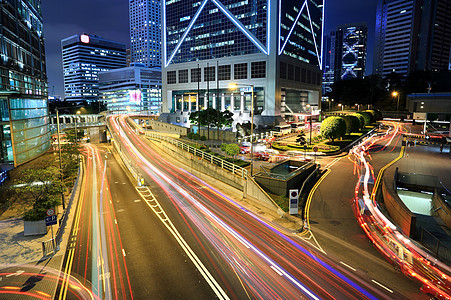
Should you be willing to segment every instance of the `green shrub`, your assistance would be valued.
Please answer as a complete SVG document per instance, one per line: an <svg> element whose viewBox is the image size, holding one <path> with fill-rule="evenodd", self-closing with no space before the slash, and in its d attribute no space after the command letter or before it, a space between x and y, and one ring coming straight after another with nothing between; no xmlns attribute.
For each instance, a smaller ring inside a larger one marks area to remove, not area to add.
<svg viewBox="0 0 451 300"><path fill-rule="evenodd" d="M206 136L200 136L200 140L202 141L206 141L207 137L206 139Z"/></svg>
<svg viewBox="0 0 451 300"><path fill-rule="evenodd" d="M363 116L361 114L353 113L355 114L351 114L350 116L354 116L358 118L360 125L359 129L360 128L364 128L365 124L365 120Z"/></svg>
<svg viewBox="0 0 451 300"><path fill-rule="evenodd" d="M226 143L222 143L220 147L221 150L225 152L227 147L227 144Z"/></svg>
<svg viewBox="0 0 451 300"><path fill-rule="evenodd" d="M361 115L363 117L364 121L364 126L367 126L373 123L374 123L373 117L372 114L371 114L367 112L356 112L355 115Z"/></svg>
<svg viewBox="0 0 451 300"><path fill-rule="evenodd" d="M346 123L342 117L328 117L322 122L321 127L321 135L325 137L326 138L331 139L333 144L335 139L342 137L346 134Z"/></svg>
<svg viewBox="0 0 451 300"><path fill-rule="evenodd" d="M187 138L192 139L193 139L193 137L194 133L190 131L190 132L187 133Z"/></svg>
<svg viewBox="0 0 451 300"><path fill-rule="evenodd" d="M378 110L367 110L365 111L371 114L372 114L374 120L377 121L381 120L382 118L382 113Z"/></svg>
<svg viewBox="0 0 451 300"><path fill-rule="evenodd" d="M346 116L342 116L342 117L346 123L346 133L348 133L357 132L360 128L360 121L357 116L351 115L344 115Z"/></svg>

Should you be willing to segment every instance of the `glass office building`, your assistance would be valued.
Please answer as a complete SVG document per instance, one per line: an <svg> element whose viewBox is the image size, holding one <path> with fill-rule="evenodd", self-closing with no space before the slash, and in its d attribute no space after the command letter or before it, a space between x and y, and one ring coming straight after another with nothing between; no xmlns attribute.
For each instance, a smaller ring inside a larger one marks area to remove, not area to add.
<svg viewBox="0 0 451 300"><path fill-rule="evenodd" d="M107 105L108 112L112 114L121 113L137 113L149 115L159 115L161 108L161 68L157 67L149 68L142 64L132 63L132 66L99 73L100 96Z"/></svg>
<svg viewBox="0 0 451 300"><path fill-rule="evenodd" d="M61 41L62 51L64 81L65 95L66 101L74 101L79 102L86 101L89 103L99 101L99 94L98 73L114 69L126 67L126 45L122 43L111 41L95 35L86 34L70 36Z"/></svg>
<svg viewBox="0 0 451 300"><path fill-rule="evenodd" d="M129 0L130 32L131 62L142 63L149 67L156 66L161 66L161 4L160 0Z"/></svg>
<svg viewBox="0 0 451 300"><path fill-rule="evenodd" d="M252 100L255 114L254 123L261 126L272 126L294 118L296 114L311 112L311 108L318 109L320 104L321 86L323 12L323 0L288 1L265 0L245 1L228 0L180 1L164 1L162 8L163 21L162 38L162 81L163 121L189 126L189 112L209 107L233 111L235 124L250 121ZM234 90L229 89L229 83L238 83L238 88ZM255 99L251 99L252 85Z"/></svg>
<svg viewBox="0 0 451 300"><path fill-rule="evenodd" d="M50 131L48 113L45 57L42 25L41 2L37 0L29 1L8 0L2 2L0 23L1 27L0 36L1 49L0 70L0 163L19 165L24 163L47 151L50 146Z"/></svg>

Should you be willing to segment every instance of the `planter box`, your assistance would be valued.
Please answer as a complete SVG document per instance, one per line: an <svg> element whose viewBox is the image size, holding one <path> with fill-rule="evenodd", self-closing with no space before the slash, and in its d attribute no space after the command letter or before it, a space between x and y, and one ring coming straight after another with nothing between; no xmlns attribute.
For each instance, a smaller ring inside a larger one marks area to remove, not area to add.
<svg viewBox="0 0 451 300"><path fill-rule="evenodd" d="M48 230L45 220L40 220L42 221L24 221L24 236L37 235L43 235L47 234Z"/></svg>

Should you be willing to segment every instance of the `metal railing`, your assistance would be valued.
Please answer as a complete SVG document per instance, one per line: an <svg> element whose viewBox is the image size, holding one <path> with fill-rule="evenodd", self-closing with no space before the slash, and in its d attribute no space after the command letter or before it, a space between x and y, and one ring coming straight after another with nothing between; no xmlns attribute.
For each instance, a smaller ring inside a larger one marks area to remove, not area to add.
<svg viewBox="0 0 451 300"><path fill-rule="evenodd" d="M201 150L191 146L176 139L157 133L149 131L145 131L145 135L150 138L162 140L171 144L175 145L175 146L184 150L189 153L198 158L216 165L221 168L231 172L241 177L245 178L248 172L247 170L232 163L217 157L213 155Z"/></svg>
<svg viewBox="0 0 451 300"><path fill-rule="evenodd" d="M419 230L418 228L419 234L419 240L422 245L428 249L437 256L443 260L447 261L449 264L451 261L451 249L446 246L435 236L427 230L424 228L420 226Z"/></svg>
<svg viewBox="0 0 451 300"><path fill-rule="evenodd" d="M59 226L55 237L49 240L42 242L42 246L43 256L47 256L48 255L57 253L60 249L60 244L62 240L63 235L65 231L68 219L74 200L76 192L78 188L79 182L82 175L82 164L81 162L78 171L77 178L72 189L70 198L68 204L59 221Z"/></svg>

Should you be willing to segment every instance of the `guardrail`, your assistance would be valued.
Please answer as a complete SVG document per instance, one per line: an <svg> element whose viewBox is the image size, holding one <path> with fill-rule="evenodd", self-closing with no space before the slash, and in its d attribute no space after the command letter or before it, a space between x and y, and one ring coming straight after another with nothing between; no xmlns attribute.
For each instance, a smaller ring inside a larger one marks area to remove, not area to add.
<svg viewBox="0 0 451 300"><path fill-rule="evenodd" d="M205 161L207 161L235 174L244 178L246 177L248 172L247 170L232 163L222 159L191 146L180 141L164 135L157 133L149 131L145 131L145 135L150 138L152 138L165 141L178 147L184 150Z"/></svg>
<svg viewBox="0 0 451 300"><path fill-rule="evenodd" d="M56 254L60 249L60 245L64 233L66 228L68 217L70 213L77 189L78 189L79 181L82 175L82 163L80 163L78 171L77 178L72 189L70 198L67 206L62 216L59 221L59 226L55 237L49 240L42 242L42 246L43 256L46 256L52 254Z"/></svg>

